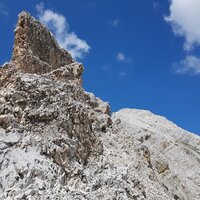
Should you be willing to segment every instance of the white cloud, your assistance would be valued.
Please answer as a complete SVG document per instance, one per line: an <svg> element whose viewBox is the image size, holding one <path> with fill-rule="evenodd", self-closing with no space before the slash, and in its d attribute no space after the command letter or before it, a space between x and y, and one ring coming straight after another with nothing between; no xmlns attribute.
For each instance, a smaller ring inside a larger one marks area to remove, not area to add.
<svg viewBox="0 0 200 200"><path fill-rule="evenodd" d="M164 16L165 21L169 23L172 27L172 29L175 35L178 36L184 37L185 41L184 42L184 49L187 53L186 57L177 64L175 64L173 70L174 68L175 73L180 74L185 74L200 75L200 58L194 55L188 55L188 53L192 51L195 47L200 47L200 0L170 0L170 6L169 8L170 12L169 16L165 17Z"/></svg>
<svg viewBox="0 0 200 200"><path fill-rule="evenodd" d="M191 49L196 46L200 46L200 0L170 0L170 14L169 16L164 18L167 22L171 24L173 31L175 35L182 36L185 38L184 49L187 51L193 50Z"/></svg>
<svg viewBox="0 0 200 200"><path fill-rule="evenodd" d="M6 9L5 5L2 3L0 3L0 14L2 14L6 16L10 15L9 14L7 10Z"/></svg>
<svg viewBox="0 0 200 200"><path fill-rule="evenodd" d="M125 56L122 52L118 52L117 56L117 60L120 61L125 61Z"/></svg>
<svg viewBox="0 0 200 200"><path fill-rule="evenodd" d="M61 14L54 12L53 11L48 9L44 9L44 5L45 4L41 3L36 5L36 8L38 12L39 20L43 23L52 31L61 47L69 51L74 59L78 59L82 58L84 54L89 52L90 48L86 41L79 38L78 37L75 32L69 32L69 26L65 17Z"/></svg>
<svg viewBox="0 0 200 200"><path fill-rule="evenodd" d="M113 19L115 20L110 20L109 23L111 25L114 27L115 27L119 26L120 22L120 20L118 19Z"/></svg>
<svg viewBox="0 0 200 200"><path fill-rule="evenodd" d="M122 52L118 52L116 56L116 59L121 62L125 62L129 64L132 63L132 58L128 57L123 53Z"/></svg>
<svg viewBox="0 0 200 200"><path fill-rule="evenodd" d="M116 56L117 61L122 62L127 64L131 64L133 62L132 58L128 57L123 53L122 52L118 52ZM127 70L126 65L122 67L125 67L120 71L118 73L119 77L121 77L122 78L127 76Z"/></svg>
<svg viewBox="0 0 200 200"><path fill-rule="evenodd" d="M181 74L185 74L200 75L200 58L199 58L195 56L191 55L189 56L185 56L187 57L178 64L175 64L174 67L175 73Z"/></svg>

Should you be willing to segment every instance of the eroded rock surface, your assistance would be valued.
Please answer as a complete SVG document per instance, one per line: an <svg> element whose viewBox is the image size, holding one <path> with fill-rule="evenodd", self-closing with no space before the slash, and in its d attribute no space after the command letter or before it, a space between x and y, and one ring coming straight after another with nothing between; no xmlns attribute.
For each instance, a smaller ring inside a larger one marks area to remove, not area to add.
<svg viewBox="0 0 200 200"><path fill-rule="evenodd" d="M0 199L4 200L59 199L65 200L78 199L107 199L164 200L180 199L185 200L200 200L200 141L199 137L185 131L162 117L154 115L148 111L124 109L110 116L109 105L90 93L85 92L81 85L82 79L83 66L73 60L68 52L60 48L50 32L42 24L25 12L19 14L19 19L15 33L15 43L11 62L4 64L0 71Z"/></svg>
<svg viewBox="0 0 200 200"><path fill-rule="evenodd" d="M67 65L73 62L71 55L65 50L60 48L51 33L38 21L27 13L23 12L19 15L19 19L15 31L15 40L12 58L12 63L24 72L42 74Z"/></svg>

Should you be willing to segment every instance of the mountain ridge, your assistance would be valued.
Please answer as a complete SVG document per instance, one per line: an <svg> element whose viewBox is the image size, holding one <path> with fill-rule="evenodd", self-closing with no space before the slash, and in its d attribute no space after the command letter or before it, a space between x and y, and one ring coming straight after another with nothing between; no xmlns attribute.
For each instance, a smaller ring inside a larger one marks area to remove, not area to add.
<svg viewBox="0 0 200 200"><path fill-rule="evenodd" d="M82 84L83 65L76 62L66 50L60 48L52 35L46 27L26 12L21 12L15 31L15 40L11 62L5 64L0 70L0 199L10 200L15 199L39 199L105 199L166 200L180 199L185 200L200 200L200 138L178 127L163 117L155 115L148 111L133 109L123 109L111 115L110 106L92 94L84 91Z"/></svg>

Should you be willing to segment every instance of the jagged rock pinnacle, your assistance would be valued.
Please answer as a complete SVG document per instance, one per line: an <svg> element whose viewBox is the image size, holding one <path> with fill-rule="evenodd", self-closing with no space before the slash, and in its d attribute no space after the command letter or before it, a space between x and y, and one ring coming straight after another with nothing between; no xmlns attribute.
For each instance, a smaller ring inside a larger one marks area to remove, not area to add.
<svg viewBox="0 0 200 200"><path fill-rule="evenodd" d="M59 46L52 35L44 25L43 25L28 13L24 11L19 14L19 18L15 32L15 39L13 52L11 62L24 72L41 74L46 73L69 64L73 63L73 60L70 54L65 50L59 47Z"/></svg>

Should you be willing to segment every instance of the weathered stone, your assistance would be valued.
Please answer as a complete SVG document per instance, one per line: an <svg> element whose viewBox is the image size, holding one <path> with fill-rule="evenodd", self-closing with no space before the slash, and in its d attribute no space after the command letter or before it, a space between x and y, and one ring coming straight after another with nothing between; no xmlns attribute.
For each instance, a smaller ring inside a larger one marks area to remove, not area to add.
<svg viewBox="0 0 200 200"><path fill-rule="evenodd" d="M9 127L11 125L15 123L15 117L13 115L7 114L9 115L0 115L0 126L5 129Z"/></svg>
<svg viewBox="0 0 200 200"><path fill-rule="evenodd" d="M156 160L156 168L159 174L161 174L165 172L167 170L169 170L169 166L167 162L166 161L162 161L158 160L157 162Z"/></svg>
<svg viewBox="0 0 200 200"><path fill-rule="evenodd" d="M37 200L46 199L92 199L100 199L171 200L175 199L200 200L200 138L179 128L162 117L154 115L148 111L124 109L110 116L110 106L90 93L85 92L81 86L83 66L72 59L68 52L60 48L49 31L26 12L20 13L15 35L15 43L11 63L6 63L0 70L0 199L9 200L33 199Z"/></svg>
<svg viewBox="0 0 200 200"><path fill-rule="evenodd" d="M71 55L65 50L60 48L50 32L38 21L26 12L22 12L19 16L19 18L15 32L15 41L12 58L12 63L19 69L23 72L42 74L67 65L73 62Z"/></svg>

